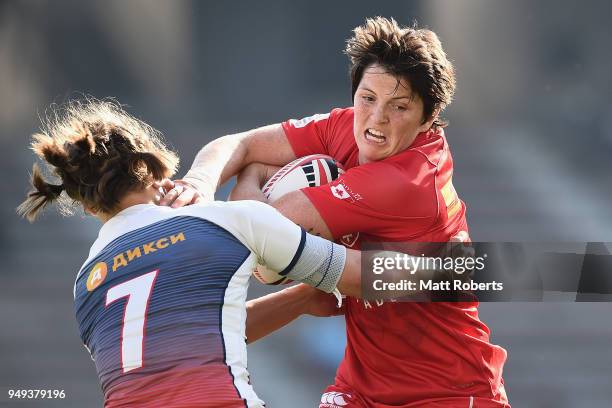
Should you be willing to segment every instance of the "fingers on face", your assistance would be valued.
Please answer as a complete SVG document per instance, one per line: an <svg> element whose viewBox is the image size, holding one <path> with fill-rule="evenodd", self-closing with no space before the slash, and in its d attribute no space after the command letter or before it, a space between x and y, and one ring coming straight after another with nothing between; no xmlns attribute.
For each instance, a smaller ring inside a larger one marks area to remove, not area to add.
<svg viewBox="0 0 612 408"><path fill-rule="evenodd" d="M171 206L172 208L176 208L185 206L186 205L191 204L194 198L194 191L191 189L187 189L185 190L181 190L180 194L178 194L176 198L173 202Z"/></svg>
<svg viewBox="0 0 612 408"><path fill-rule="evenodd" d="M166 178L159 181L155 181L154 184L155 187L160 187L164 189L164 191L168 191L174 188L175 184L173 180Z"/></svg>
<svg viewBox="0 0 612 408"><path fill-rule="evenodd" d="M168 190L166 190L166 193L160 201L161 206L162 205L169 205L175 202L176 198L180 196L184 189L182 186L178 185L173 185L175 186Z"/></svg>
<svg viewBox="0 0 612 408"><path fill-rule="evenodd" d="M179 181L175 182L169 179L165 179L160 182L160 186L166 192L160 201L160 205L170 206L174 208L182 207L188 205L206 201L204 197L194 188L188 184Z"/></svg>

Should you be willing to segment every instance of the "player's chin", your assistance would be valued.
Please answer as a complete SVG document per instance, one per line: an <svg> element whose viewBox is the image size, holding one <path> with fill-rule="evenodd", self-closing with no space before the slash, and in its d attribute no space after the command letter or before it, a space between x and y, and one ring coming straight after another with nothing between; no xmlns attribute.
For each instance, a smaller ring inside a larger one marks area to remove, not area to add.
<svg viewBox="0 0 612 408"><path fill-rule="evenodd" d="M360 164L363 164L371 162L379 161L384 159L389 156L386 151L380 148L375 147L367 145L365 146L359 146L359 152Z"/></svg>

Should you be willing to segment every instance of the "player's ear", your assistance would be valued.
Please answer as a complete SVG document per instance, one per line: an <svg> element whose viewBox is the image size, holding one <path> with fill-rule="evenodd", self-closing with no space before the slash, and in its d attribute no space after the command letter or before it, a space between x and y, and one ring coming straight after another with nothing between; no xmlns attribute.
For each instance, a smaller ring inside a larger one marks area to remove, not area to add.
<svg viewBox="0 0 612 408"><path fill-rule="evenodd" d="M437 118L440 112L440 109L435 109L432 113L430 117L424 122L423 122L419 128L419 133L428 131L432 126L434 122Z"/></svg>
<svg viewBox="0 0 612 408"><path fill-rule="evenodd" d="M95 212L89 207L85 205L83 205L84 212L89 215L94 217L97 216L97 213Z"/></svg>

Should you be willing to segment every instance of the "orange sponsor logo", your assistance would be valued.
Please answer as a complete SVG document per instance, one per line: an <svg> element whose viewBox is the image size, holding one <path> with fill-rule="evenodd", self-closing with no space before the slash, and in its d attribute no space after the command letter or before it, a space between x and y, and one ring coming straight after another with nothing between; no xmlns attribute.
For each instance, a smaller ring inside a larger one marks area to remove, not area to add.
<svg viewBox="0 0 612 408"><path fill-rule="evenodd" d="M107 275L108 269L106 263L102 262L97 262L91 270L86 283L87 290L90 292L97 288L101 284L103 283Z"/></svg>

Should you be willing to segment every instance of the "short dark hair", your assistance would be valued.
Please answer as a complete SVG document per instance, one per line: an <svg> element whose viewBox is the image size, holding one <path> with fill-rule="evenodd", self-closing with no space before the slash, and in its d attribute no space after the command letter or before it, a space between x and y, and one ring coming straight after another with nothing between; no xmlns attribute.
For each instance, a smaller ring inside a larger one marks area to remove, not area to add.
<svg viewBox="0 0 612 408"><path fill-rule="evenodd" d="M352 86L352 96L353 100L358 87L366 68L373 64L378 64L399 79L404 79L408 81L413 89L423 101L424 109L424 122L430 118L436 110L441 111L451 102L456 84L453 66L448 59L436 34L430 30L407 27L400 27L393 18L376 17L367 19L364 25L357 27L353 30L354 34L347 42L345 52L349 57L351 62L350 71ZM447 123L438 117L434 122L433 126L444 127Z"/></svg>
<svg viewBox="0 0 612 408"><path fill-rule="evenodd" d="M34 135L31 146L36 155L42 159L60 180L60 185L46 182L36 163L33 168L32 181L33 189L17 210L19 214L33 221L41 210L49 203L59 199L63 190L70 200L63 200L63 209L69 209L76 201L96 212L113 213L125 193L142 190L154 181L174 175L179 161L178 156L163 144L160 133L145 123L126 113L119 104L113 101L100 101L90 98L83 101L72 101L49 117L42 132Z"/></svg>

